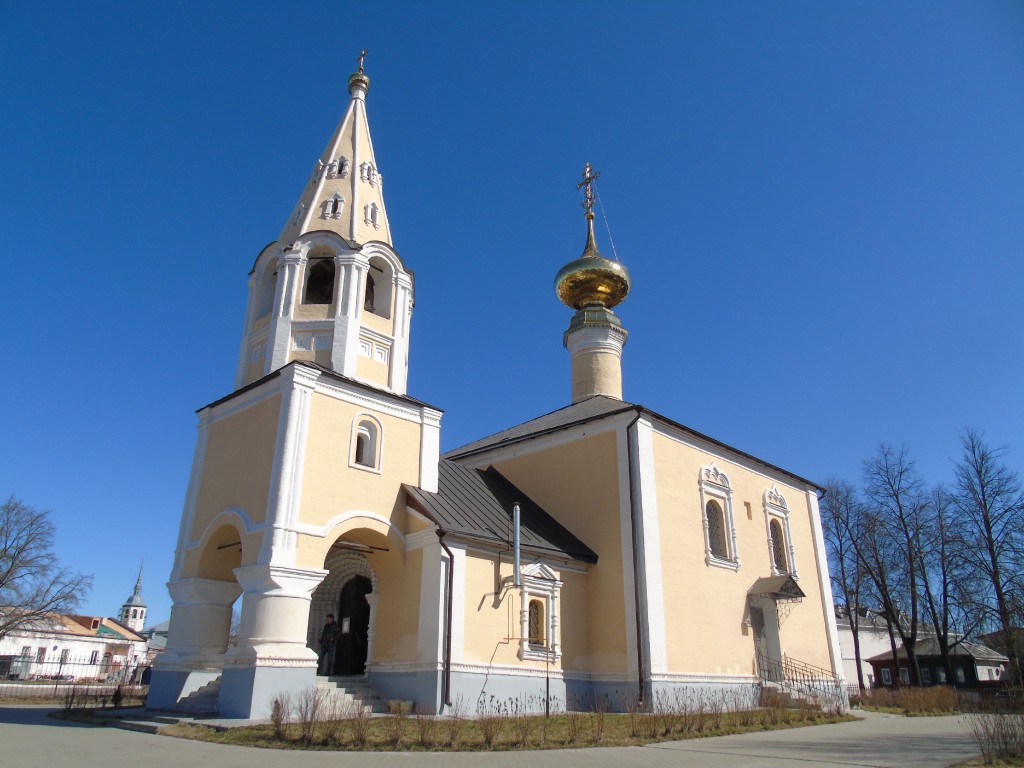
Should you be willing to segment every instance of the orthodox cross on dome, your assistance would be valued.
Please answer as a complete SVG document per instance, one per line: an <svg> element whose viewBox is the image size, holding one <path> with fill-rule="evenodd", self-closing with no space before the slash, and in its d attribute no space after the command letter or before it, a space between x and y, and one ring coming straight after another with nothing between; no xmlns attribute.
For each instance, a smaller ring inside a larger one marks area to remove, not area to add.
<svg viewBox="0 0 1024 768"><path fill-rule="evenodd" d="M358 73L363 75L364 71L364 59L368 52L366 49L362 49L359 57L358 58Z"/></svg>
<svg viewBox="0 0 1024 768"><path fill-rule="evenodd" d="M596 196L593 191L592 183L600 176L600 172L593 171L589 162L585 162L582 180L576 185L578 189L585 188L582 206L588 213L591 213L595 203Z"/></svg>

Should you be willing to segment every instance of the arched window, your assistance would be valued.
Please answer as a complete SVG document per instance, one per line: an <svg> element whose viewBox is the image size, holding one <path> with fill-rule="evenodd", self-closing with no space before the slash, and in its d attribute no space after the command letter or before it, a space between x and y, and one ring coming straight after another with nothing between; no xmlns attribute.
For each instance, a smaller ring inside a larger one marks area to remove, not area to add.
<svg viewBox="0 0 1024 768"><path fill-rule="evenodd" d="M380 428L376 421L365 416L358 419L354 432L351 459L353 466L374 469L380 469Z"/></svg>
<svg viewBox="0 0 1024 768"><path fill-rule="evenodd" d="M786 542L781 523L776 518L770 521L770 532L772 544L772 549L773 563L777 571L781 573L787 573L789 569L786 556Z"/></svg>
<svg viewBox="0 0 1024 768"><path fill-rule="evenodd" d="M531 645L540 646L545 646L545 633L544 629L545 623L543 602L539 599L530 599L528 607L528 640Z"/></svg>
<svg viewBox="0 0 1024 768"><path fill-rule="evenodd" d="M335 276L335 266L332 258L325 258L310 262L304 299L305 304L331 304L333 299Z"/></svg>
<svg viewBox="0 0 1024 768"><path fill-rule="evenodd" d="M767 530L770 562L773 574L789 574L795 579L799 579L790 524L790 513L786 499L774 484L764 494L765 517Z"/></svg>
<svg viewBox="0 0 1024 768"><path fill-rule="evenodd" d="M701 468L699 476L699 490L703 513L702 526L704 534L705 552L706 565L738 571L740 564L738 555L735 525L732 506L732 488L728 477L714 463Z"/></svg>
<svg viewBox="0 0 1024 768"><path fill-rule="evenodd" d="M366 278L366 287L364 295L364 310L385 318L391 318L391 310L393 287L395 280L393 267L388 261L378 256L372 256L369 261L369 267Z"/></svg>
<svg viewBox="0 0 1024 768"><path fill-rule="evenodd" d="M723 511L718 502L712 500L707 502L705 509L707 524L709 550L712 556L722 559L728 559L728 548L726 544Z"/></svg>

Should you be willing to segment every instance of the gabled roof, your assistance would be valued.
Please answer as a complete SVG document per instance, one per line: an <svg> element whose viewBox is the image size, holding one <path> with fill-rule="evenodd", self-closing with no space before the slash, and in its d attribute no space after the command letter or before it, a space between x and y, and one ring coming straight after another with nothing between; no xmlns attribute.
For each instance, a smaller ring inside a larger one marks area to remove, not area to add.
<svg viewBox="0 0 1024 768"><path fill-rule="evenodd" d="M512 427L445 453L445 458L453 458L462 457L482 450L559 430L585 422L636 409L635 405L613 398L601 395L596 395L547 414Z"/></svg>
<svg viewBox="0 0 1024 768"><path fill-rule="evenodd" d="M949 650L951 656L972 657L975 661L996 662L1008 662L1007 657L981 644L959 640L952 640ZM934 636L917 640L915 648L917 657L937 657L941 655L938 640ZM866 659L867 662L892 660L892 651L887 651ZM900 659L907 658L905 647L901 645L897 650L897 654Z"/></svg>
<svg viewBox="0 0 1024 768"><path fill-rule="evenodd" d="M817 490L823 490L819 485L807 479L685 426L645 407L602 395L595 395L565 407L491 435L448 452L443 457L449 459L461 459L499 446L508 445L629 411L645 414L653 420L682 431L734 454Z"/></svg>
<svg viewBox="0 0 1024 768"><path fill-rule="evenodd" d="M408 485L404 486L412 506L436 523L442 530L485 542L511 545L511 513L514 502L520 504L520 540L523 548L592 563L597 562L597 554L495 469L478 470L447 460L439 462L439 488L436 494Z"/></svg>

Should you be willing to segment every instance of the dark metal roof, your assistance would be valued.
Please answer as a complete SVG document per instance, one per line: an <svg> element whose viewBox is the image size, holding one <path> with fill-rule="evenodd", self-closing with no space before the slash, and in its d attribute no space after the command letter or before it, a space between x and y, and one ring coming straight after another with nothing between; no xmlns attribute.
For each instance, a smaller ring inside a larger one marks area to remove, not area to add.
<svg viewBox="0 0 1024 768"><path fill-rule="evenodd" d="M748 591L748 595L757 596L767 596L777 599L788 600L801 599L806 596L791 575L786 574L759 578Z"/></svg>
<svg viewBox="0 0 1024 768"><path fill-rule="evenodd" d="M460 457L485 449L569 427L576 424L635 409L634 405L609 397L597 395L481 439L446 453L445 457Z"/></svg>
<svg viewBox="0 0 1024 768"><path fill-rule="evenodd" d="M521 543L524 548L543 551L591 563L597 562L598 555L495 469L478 470L442 459L439 464L439 489L436 494L408 485L404 486L412 505L434 521L443 530L488 542L512 544L511 515L514 502L520 503Z"/></svg>
<svg viewBox="0 0 1024 768"><path fill-rule="evenodd" d="M706 435L642 406L602 395L596 395L532 420L528 421L448 452L443 456L453 459L463 458L495 447L537 437L545 434L632 410L644 413L653 419L680 430L723 449L820 491L825 490L814 482Z"/></svg>
<svg viewBox="0 0 1024 768"><path fill-rule="evenodd" d="M976 661L999 662L1008 662L1008 657L982 644L951 639L949 650L950 656L969 656ZM941 655L938 639L934 637L919 639L915 645L915 652L918 657L933 656L937 657ZM864 659L869 662L878 661L892 660L892 650ZM897 654L900 659L907 658L906 650L901 644L897 649Z"/></svg>
<svg viewBox="0 0 1024 768"><path fill-rule="evenodd" d="M302 366L316 370L331 377L378 395L385 395L395 400L403 402L419 407L427 407L443 413L442 409L407 395L401 395L343 375L329 368L314 362L293 360L259 379L246 385L235 391L198 409L197 413L230 400L242 393L259 386L265 382L280 375L284 369L290 366Z"/></svg>

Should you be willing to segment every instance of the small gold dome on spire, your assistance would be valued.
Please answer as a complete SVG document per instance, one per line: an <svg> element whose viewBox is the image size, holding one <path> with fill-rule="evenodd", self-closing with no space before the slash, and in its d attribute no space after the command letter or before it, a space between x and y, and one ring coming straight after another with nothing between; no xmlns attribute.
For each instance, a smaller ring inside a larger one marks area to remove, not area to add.
<svg viewBox="0 0 1024 768"><path fill-rule="evenodd" d="M356 86L360 86L364 92L368 92L370 81L369 77L364 72L364 59L368 52L364 48L358 58L358 70L350 76L348 83L350 94Z"/></svg>
<svg viewBox="0 0 1024 768"><path fill-rule="evenodd" d="M577 188L585 188L583 205L588 229L586 243L581 257L565 265L555 276L555 290L560 300L569 307L578 310L589 305L599 305L609 309L621 303L629 293L631 283L628 271L621 263L605 258L598 249L594 234L594 221L593 207L595 199L591 183L601 174L592 171L590 164L586 162L583 180L577 184Z"/></svg>

